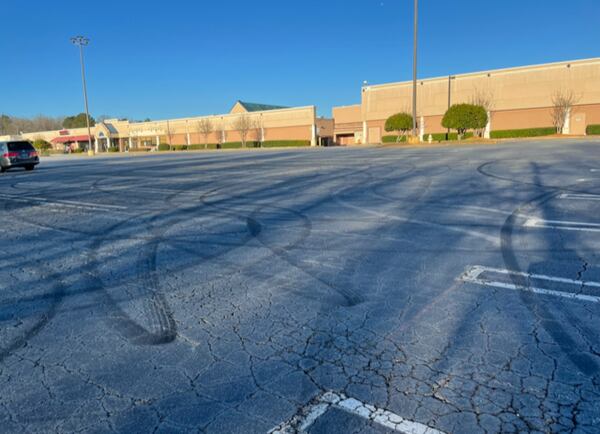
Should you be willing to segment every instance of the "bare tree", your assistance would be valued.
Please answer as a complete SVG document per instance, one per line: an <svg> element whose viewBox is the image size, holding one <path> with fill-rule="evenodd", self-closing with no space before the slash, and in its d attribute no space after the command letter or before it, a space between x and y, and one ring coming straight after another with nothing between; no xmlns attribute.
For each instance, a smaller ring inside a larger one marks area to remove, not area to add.
<svg viewBox="0 0 600 434"><path fill-rule="evenodd" d="M205 149L208 147L208 136L214 131L214 127L210 119L208 118L204 118L197 122L197 129L199 133L203 135L204 139Z"/></svg>
<svg viewBox="0 0 600 434"><path fill-rule="evenodd" d="M263 126L262 117L259 117L253 122L255 131L255 136L258 147L262 147L262 144L264 140L264 130Z"/></svg>
<svg viewBox="0 0 600 434"><path fill-rule="evenodd" d="M167 129L166 133L168 142L169 149L171 152L172 148L172 143L174 139L175 135L175 134L174 130L171 129L169 121L167 119L166 125Z"/></svg>
<svg viewBox="0 0 600 434"><path fill-rule="evenodd" d="M484 90L476 87L470 101L470 104L483 107L490 117L495 104L493 91L489 90ZM475 129L475 134L480 137L483 137L484 129Z"/></svg>
<svg viewBox="0 0 600 434"><path fill-rule="evenodd" d="M572 106L578 101L572 90L557 90L552 97L552 109L551 116L553 125L556 129L557 133L562 134L563 132L564 126L571 110Z"/></svg>
<svg viewBox="0 0 600 434"><path fill-rule="evenodd" d="M253 123L251 119L246 113L240 115L235 121L233 126L235 130L239 133L242 145L242 147L246 147L247 138L250 131L253 127Z"/></svg>
<svg viewBox="0 0 600 434"><path fill-rule="evenodd" d="M30 118L19 118L1 114L0 117L0 134L7 134L16 135L22 133L28 133L62 129L63 118L58 117L56 118L40 115Z"/></svg>
<svg viewBox="0 0 600 434"><path fill-rule="evenodd" d="M480 106L484 108L487 112L491 112L493 110L495 102L494 99L494 95L493 91L489 90L485 90L477 88L475 88L469 104Z"/></svg>
<svg viewBox="0 0 600 434"><path fill-rule="evenodd" d="M217 124L215 130L217 133L217 147L220 148L225 141L226 139L226 135L225 126L223 120L221 120L221 122Z"/></svg>

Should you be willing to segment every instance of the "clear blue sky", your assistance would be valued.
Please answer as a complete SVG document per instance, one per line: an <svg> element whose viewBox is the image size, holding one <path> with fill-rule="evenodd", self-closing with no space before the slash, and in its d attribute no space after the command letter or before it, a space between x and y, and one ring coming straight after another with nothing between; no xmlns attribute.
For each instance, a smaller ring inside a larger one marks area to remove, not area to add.
<svg viewBox="0 0 600 434"><path fill-rule="evenodd" d="M291 106L316 104L321 115L329 115L332 106L359 103L362 80L379 83L411 79L412 54L412 0L276 0L117 1L3 0L1 9L0 42L0 112L23 117L38 114L69 115L83 111L78 54L68 37L82 33L92 39L86 54L90 108L93 116L105 114L136 119L178 117L227 112L237 99ZM420 0L420 50L419 73L420 78L496 68L600 56L600 0Z"/></svg>

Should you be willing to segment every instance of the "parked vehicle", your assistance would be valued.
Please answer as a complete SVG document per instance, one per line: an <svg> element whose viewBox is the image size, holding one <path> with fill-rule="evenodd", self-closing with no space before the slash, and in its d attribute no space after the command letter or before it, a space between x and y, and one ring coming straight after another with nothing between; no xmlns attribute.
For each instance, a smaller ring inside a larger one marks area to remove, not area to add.
<svg viewBox="0 0 600 434"><path fill-rule="evenodd" d="M39 157L38 153L30 141L16 140L14 141L10 141L0 142L0 173L14 167L22 167L29 171L34 169L37 164L39 164Z"/></svg>

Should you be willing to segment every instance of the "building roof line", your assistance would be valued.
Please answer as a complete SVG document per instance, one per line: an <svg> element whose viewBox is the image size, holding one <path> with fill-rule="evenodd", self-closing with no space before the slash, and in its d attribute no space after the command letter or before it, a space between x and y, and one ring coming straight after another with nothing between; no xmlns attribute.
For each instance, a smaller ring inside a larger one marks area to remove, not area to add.
<svg viewBox="0 0 600 434"><path fill-rule="evenodd" d="M417 79L418 82L424 82L447 81L449 76L453 77L455 79L465 78L484 75L515 73L536 70L557 68L563 66L600 63L600 57L593 58L581 59L576 60L555 62L514 67L496 69L465 73L447 75L427 78ZM405 81L393 82L374 85L368 85L362 86L362 90L369 89L377 89L396 86L412 85L412 80L407 80Z"/></svg>
<svg viewBox="0 0 600 434"><path fill-rule="evenodd" d="M217 114L198 116L189 117L183 118L174 118L159 120L153 120L145 122L144 121L138 122L130 122L129 125L135 125L137 126L143 124L153 124L171 122L178 122L183 121L198 120L208 118L218 118L237 117L245 113L224 113L225 114ZM309 105L307 106L293 107L255 112L246 113L247 114L252 115L264 113L269 113L291 111L305 109L314 109L317 107L313 105Z"/></svg>

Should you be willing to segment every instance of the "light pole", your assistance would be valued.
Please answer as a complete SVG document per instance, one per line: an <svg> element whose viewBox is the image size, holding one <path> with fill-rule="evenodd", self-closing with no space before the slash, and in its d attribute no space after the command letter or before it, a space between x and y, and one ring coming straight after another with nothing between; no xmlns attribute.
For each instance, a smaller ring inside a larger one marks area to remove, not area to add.
<svg viewBox="0 0 600 434"><path fill-rule="evenodd" d="M451 105L451 81L455 79L455 76L449 75L448 78L448 101L447 108L450 109ZM449 140L450 129L448 127L446 135L446 140Z"/></svg>
<svg viewBox="0 0 600 434"><path fill-rule="evenodd" d="M412 112L413 118L413 129L412 133L414 139L417 134L417 46L418 24L418 0L414 0L414 35L413 58L413 108Z"/></svg>
<svg viewBox="0 0 600 434"><path fill-rule="evenodd" d="M92 138L90 124L90 118L89 114L87 92L85 74L85 70L83 54L83 47L89 45L89 38L82 36L75 36L70 39L73 44L79 47L82 79L84 101L85 105L86 120L88 133L88 155L92 156L94 155L94 151L92 147Z"/></svg>

